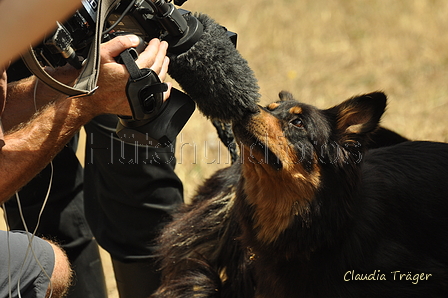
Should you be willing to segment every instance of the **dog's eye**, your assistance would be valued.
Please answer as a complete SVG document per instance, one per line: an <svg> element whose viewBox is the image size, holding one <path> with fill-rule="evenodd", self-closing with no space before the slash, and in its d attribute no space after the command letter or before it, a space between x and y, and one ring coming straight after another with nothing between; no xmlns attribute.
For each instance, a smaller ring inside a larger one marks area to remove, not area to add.
<svg viewBox="0 0 448 298"><path fill-rule="evenodd" d="M292 120L291 119L290 124L291 124L297 127L303 127L303 123L301 119L300 118L296 118Z"/></svg>

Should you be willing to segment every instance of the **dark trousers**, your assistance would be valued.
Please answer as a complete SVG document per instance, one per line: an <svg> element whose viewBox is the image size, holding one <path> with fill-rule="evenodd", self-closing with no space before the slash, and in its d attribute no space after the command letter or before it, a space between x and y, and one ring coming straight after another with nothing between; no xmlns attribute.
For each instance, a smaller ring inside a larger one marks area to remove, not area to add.
<svg viewBox="0 0 448 298"><path fill-rule="evenodd" d="M66 251L75 273L74 282L67 297L83 297L94 298L107 297L107 291L98 246L89 228L84 214L83 179L82 169L75 154L77 142L77 136L57 155L53 162L53 180L49 198L41 217L36 235L57 241ZM30 232L34 231L43 202L49 187L51 170L49 165L19 192L19 199L25 222ZM14 196L5 205L10 229L24 230L25 228L20 215L18 203Z"/></svg>
<svg viewBox="0 0 448 298"><path fill-rule="evenodd" d="M84 172L76 156L77 136L53 159L53 180L49 198L41 218L37 235L56 240L66 250L75 272L75 281L68 297L107 297L103 271L96 241L111 254L121 297L143 297L157 288L159 281L159 274L156 269L154 251L156 247L155 239L163 226L170 220L170 213L183 202L183 186L174 171L175 160L173 148L150 148L132 143L124 143L115 136L116 116L107 115L96 118L85 126L87 136ZM29 230L33 231L49 185L51 170L49 165L35 178L18 193L24 217ZM6 205L9 225L13 229L24 229L16 199L12 198Z"/></svg>
<svg viewBox="0 0 448 298"><path fill-rule="evenodd" d="M131 262L139 260L150 260L154 257L153 253L155 246L154 241L160 230L170 219L170 213L183 202L183 185L174 171L175 159L173 147L159 148L153 148L129 142L124 142L116 137L115 132L118 117L111 115L105 115L96 118L85 126L87 137L85 164L85 202L86 216L90 226L99 244L109 252L114 259L124 262Z"/></svg>
<svg viewBox="0 0 448 298"><path fill-rule="evenodd" d="M74 271L74 281L67 297L73 298L77 297L96 298L107 297L107 291L98 246L87 223L84 211L83 170L76 156L78 141L78 136L75 136L53 160L53 176L50 194L40 220L37 235L56 241L65 249ZM24 219L29 231L34 231L43 202L48 190L52 170L50 165L19 191L20 204ZM8 218L8 223L11 229L25 230L19 211L19 204L14 196L5 205ZM32 75L20 59L8 67L8 82L16 81Z"/></svg>
<svg viewBox="0 0 448 298"><path fill-rule="evenodd" d="M105 115L96 118L85 126L87 136L85 170L81 167L75 154L77 147L78 137L74 138L53 160L53 179L49 199L42 215L37 234L44 237L58 241L66 251L75 271L75 281L68 297L96 298L107 297L107 294L97 242L111 254L119 290L121 297L144 297L158 286L158 274L154 265L155 238L161 229L170 219L170 212L183 202L183 185L173 170L176 163L173 147L161 148L150 148L130 142L123 142L115 136L117 117L113 115ZM19 192L19 196L24 217L29 230L34 230L41 207L49 185L51 170L50 165ZM16 199L12 198L6 205L9 225L13 229L24 229ZM8 68L8 81L14 81L30 75L20 60Z"/></svg>

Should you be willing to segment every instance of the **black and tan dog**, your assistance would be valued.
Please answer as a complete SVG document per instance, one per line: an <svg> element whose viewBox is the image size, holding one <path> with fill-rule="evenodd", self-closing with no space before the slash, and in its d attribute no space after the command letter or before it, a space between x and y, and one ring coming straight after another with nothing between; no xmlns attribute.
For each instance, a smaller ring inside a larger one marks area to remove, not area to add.
<svg viewBox="0 0 448 298"><path fill-rule="evenodd" d="M240 146L241 162L218 172L199 189L193 203L179 212L172 223L166 228L160 240L164 281L154 297L226 297L230 298L353 297L448 297L448 144L429 142L411 142L387 130L379 128L379 121L386 107L386 96L379 92L352 98L334 107L324 110L295 101L289 93L281 92L281 100L234 123L233 130Z"/></svg>

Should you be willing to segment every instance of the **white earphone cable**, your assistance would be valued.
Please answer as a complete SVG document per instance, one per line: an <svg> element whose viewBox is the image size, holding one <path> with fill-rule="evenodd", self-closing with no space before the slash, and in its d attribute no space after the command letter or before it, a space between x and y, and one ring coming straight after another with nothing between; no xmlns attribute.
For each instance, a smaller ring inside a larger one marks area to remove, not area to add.
<svg viewBox="0 0 448 298"><path fill-rule="evenodd" d="M41 218L49 197L51 190L53 179L54 170L52 160L50 163L50 176L48 189L41 207L38 217L36 225L32 234L29 231L24 217L21 203L18 191L15 194L18 206L20 217L28 238L29 244L22 264L19 273L19 277L17 283L17 287L18 297L21 298L20 287L20 278L26 259L31 251L33 257L40 268L49 281L50 293L50 297L51 297L53 290L51 279L51 276L47 273L45 269L38 259L32 246L32 243L37 231L40 224ZM9 298L12 298L12 289L11 282L12 282L10 265L11 261L9 239L9 233L7 234L8 250L8 278L9 294ZM34 105L36 113L38 111L36 99L37 91L38 80L36 77L36 83L34 87ZM8 222L7 214L6 210L6 206L3 204L4 215L7 229L9 232L10 228Z"/></svg>

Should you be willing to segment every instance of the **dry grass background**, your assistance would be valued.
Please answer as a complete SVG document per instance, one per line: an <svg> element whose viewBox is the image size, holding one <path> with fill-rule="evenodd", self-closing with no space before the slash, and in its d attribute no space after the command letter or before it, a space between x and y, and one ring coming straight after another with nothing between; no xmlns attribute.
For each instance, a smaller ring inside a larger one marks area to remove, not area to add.
<svg viewBox="0 0 448 298"><path fill-rule="evenodd" d="M263 104L275 101L280 90L287 90L293 93L298 100L323 108L332 106L354 95L379 90L385 91L389 99L388 109L383 119L383 124L412 139L448 141L448 2L443 0L399 0L395 1L375 0L246 0L207 1L203 0L189 0L182 7L191 11L205 13L238 34L238 49L248 61L259 81ZM182 161L178 161L177 171L185 183L187 198L194 187L218 168L225 166L228 160L226 155L213 163L213 158L217 158L216 148L219 144L214 129L197 113L182 132L180 141ZM193 143L198 151L194 154L187 150Z"/></svg>
<svg viewBox="0 0 448 298"><path fill-rule="evenodd" d="M293 93L298 100L323 108L332 106L354 95L379 90L385 91L389 98L389 105L382 124L413 139L448 141L448 2L444 0L301 0L225 0L221 1L189 0L181 7L194 12L204 12L231 30L238 33L238 49L248 61L259 81L263 104L275 101L280 90L287 90ZM179 136L177 147L177 172L184 183L186 199L192 195L196 186L217 169L227 166L229 162L226 150L220 143L214 129L206 119L196 112ZM118 298L113 281L113 274L107 257L105 257L105 267L111 298Z"/></svg>

